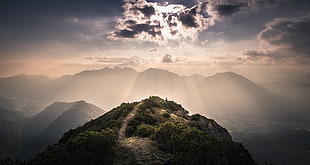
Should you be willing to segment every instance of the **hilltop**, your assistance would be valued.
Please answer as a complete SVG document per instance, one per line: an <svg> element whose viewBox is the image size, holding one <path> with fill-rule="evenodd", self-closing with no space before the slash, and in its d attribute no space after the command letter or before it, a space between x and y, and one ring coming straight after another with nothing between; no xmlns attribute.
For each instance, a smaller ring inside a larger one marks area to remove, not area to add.
<svg viewBox="0 0 310 165"><path fill-rule="evenodd" d="M242 144L233 142L227 130L219 125L213 120L197 114L193 115L189 115L187 110L177 103L159 98L154 96L139 102L124 103L96 119L86 123L84 125L66 132L56 144L48 146L45 150L38 154L27 163L32 165L41 164L140 164L211 164L232 164L247 165L256 164Z"/></svg>

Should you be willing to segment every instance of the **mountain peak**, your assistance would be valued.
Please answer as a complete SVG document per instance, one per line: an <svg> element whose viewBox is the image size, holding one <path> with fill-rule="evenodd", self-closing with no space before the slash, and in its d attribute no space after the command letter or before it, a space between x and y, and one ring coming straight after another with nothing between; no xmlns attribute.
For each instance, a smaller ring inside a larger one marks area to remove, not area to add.
<svg viewBox="0 0 310 165"><path fill-rule="evenodd" d="M84 100L80 100L80 101L73 102L75 103L82 104L86 104L88 103Z"/></svg>
<svg viewBox="0 0 310 165"><path fill-rule="evenodd" d="M148 68L150 69L146 69L146 70L142 72L148 72L146 73L153 72L164 73L168 73L178 75L175 73L171 72L167 70L156 68Z"/></svg>
<svg viewBox="0 0 310 165"><path fill-rule="evenodd" d="M122 67L124 68L120 67L116 67L112 68L108 67L103 68L105 69L101 69L101 71L132 71L136 72L137 71L133 69L128 67Z"/></svg>
<svg viewBox="0 0 310 165"><path fill-rule="evenodd" d="M243 76L234 72L220 72L222 73L217 73L212 76L217 77L226 76L237 77L243 77Z"/></svg>
<svg viewBox="0 0 310 165"><path fill-rule="evenodd" d="M181 78L178 74L171 72L167 70L155 68L150 68L140 73L142 74L142 75L151 77L162 78Z"/></svg>
<svg viewBox="0 0 310 165"><path fill-rule="evenodd" d="M137 72L136 70L126 67L122 68L118 67L111 68L109 67L105 67L105 68L98 70L86 70L76 74L73 76L84 76L93 75L107 73L123 72Z"/></svg>
<svg viewBox="0 0 310 165"><path fill-rule="evenodd" d="M211 76L205 78L206 80L210 80L210 79L214 80L218 80L222 81L224 80L228 81L226 80L231 81L235 81L250 82L250 80L243 76L234 72L223 72L221 73L217 73Z"/></svg>
<svg viewBox="0 0 310 165"><path fill-rule="evenodd" d="M172 164L192 164L192 162L208 162L212 159L211 164L218 164L221 162L228 162L225 164L241 164L254 165L256 164L246 150L241 144L233 142L227 130L220 126L213 120L207 118L200 115L188 115L188 111L174 101L165 100L157 96L153 96L138 102L128 103L124 103L96 119L89 122L82 126L68 132L64 134L57 144L49 147L45 150L37 155L32 159L30 163L37 164L65 164L69 163L92 164L143 164L147 165ZM46 155L51 155L51 157L46 157Z"/></svg>

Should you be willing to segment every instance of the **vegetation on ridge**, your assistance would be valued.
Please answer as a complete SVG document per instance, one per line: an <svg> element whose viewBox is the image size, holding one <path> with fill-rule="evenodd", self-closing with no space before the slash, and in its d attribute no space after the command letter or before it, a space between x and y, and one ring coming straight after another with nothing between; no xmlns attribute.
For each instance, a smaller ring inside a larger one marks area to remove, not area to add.
<svg viewBox="0 0 310 165"><path fill-rule="evenodd" d="M158 97L153 96L140 102L128 103L124 103L100 117L64 134L57 144L49 146L42 152L26 163L31 165L50 164L88 164L92 165L103 164L142 164L193 165L198 165L202 164L207 165L254 165L256 164L242 144L233 142L227 130L218 125L215 121L206 118L200 115L195 115L189 116L187 111L180 105L172 101L164 100ZM139 155L123 143L130 138L133 138L127 142L133 145L135 144L135 140L140 143L139 147L151 147L148 150L148 157L152 156L154 161L138 162L134 159L145 155ZM126 125L126 139L122 143L117 137L124 120L128 120L128 125ZM126 118L135 107L136 111L131 118ZM149 146L141 146L141 143L151 145ZM153 152L153 156L149 154Z"/></svg>

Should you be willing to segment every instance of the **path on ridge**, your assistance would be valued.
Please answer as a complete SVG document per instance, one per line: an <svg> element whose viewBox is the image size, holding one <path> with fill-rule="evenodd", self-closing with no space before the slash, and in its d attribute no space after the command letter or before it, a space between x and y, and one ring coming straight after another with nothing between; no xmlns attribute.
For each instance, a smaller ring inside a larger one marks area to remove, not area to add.
<svg viewBox="0 0 310 165"><path fill-rule="evenodd" d="M136 105L133 109L125 118L123 122L123 124L121 128L120 127L119 136L119 141L123 141L125 139L126 135L126 129L128 125L129 120L133 118L134 117L137 110L138 110L141 103L140 103Z"/></svg>
<svg viewBox="0 0 310 165"><path fill-rule="evenodd" d="M149 138L145 138L133 137L126 138L126 129L128 125L128 122L134 117L142 102L138 104L133 108L133 109L124 119L122 127L120 129L118 138L121 145L125 147L130 149L134 154L136 158L136 162L134 163L137 165L151 165L149 164L156 165L165 164L170 158L165 158L160 157L158 153L152 152L151 147L152 142Z"/></svg>

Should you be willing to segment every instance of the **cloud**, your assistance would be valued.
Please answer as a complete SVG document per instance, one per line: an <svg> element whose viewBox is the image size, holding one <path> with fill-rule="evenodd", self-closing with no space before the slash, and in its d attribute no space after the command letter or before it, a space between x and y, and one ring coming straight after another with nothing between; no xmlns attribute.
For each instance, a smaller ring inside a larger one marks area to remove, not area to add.
<svg viewBox="0 0 310 165"><path fill-rule="evenodd" d="M244 4L233 5L229 4L227 5L217 5L215 6L215 10L217 11L220 16L229 16L240 11L240 9Z"/></svg>
<svg viewBox="0 0 310 165"><path fill-rule="evenodd" d="M305 16L290 18L278 18L266 24L266 28L258 35L259 40L262 42L269 44L278 48L279 49L286 49L298 54L299 55L310 57L310 47L309 49L310 42L310 38L308 37L310 33L310 15Z"/></svg>
<svg viewBox="0 0 310 165"><path fill-rule="evenodd" d="M171 55L167 54L163 57L162 62L165 63L178 63L183 62L187 60L187 58L183 57L177 57L173 59L173 57Z"/></svg>
<svg viewBox="0 0 310 165"><path fill-rule="evenodd" d="M71 17L73 18L66 18L66 21L70 22L75 23L79 22L79 19L75 17Z"/></svg>
<svg viewBox="0 0 310 165"><path fill-rule="evenodd" d="M139 10L144 16L149 18L153 15L155 15L155 9L154 7L150 5L151 6L145 5L144 6L140 8L141 7L135 6L136 7L129 9L137 13L137 15Z"/></svg>
<svg viewBox="0 0 310 165"><path fill-rule="evenodd" d="M190 1L191 6L185 5L183 1L174 0L175 4L161 4L157 1L149 2L145 0L132 0L124 3L123 8L123 18L118 19L116 26L116 30L110 33L107 38L113 40L134 40L152 42L161 45L166 45L170 43L180 43L184 41L194 41L198 40L198 34L203 31L214 25L217 21L221 21L225 18L236 14L242 12L254 11L262 8L274 6L276 4L280 1L286 1L284 0L233 0L235 1L227 0L204 0Z"/></svg>
<svg viewBox="0 0 310 165"><path fill-rule="evenodd" d="M86 60L90 60L101 63L114 64L120 64L125 65L123 64L137 65L141 63L141 61L143 61L140 57L136 56L128 57L115 57L99 56L87 56L83 58Z"/></svg>
<svg viewBox="0 0 310 165"><path fill-rule="evenodd" d="M270 53L270 51L257 50L253 49L251 50L244 50L243 53L244 55L252 57L257 57L270 56L271 51Z"/></svg>
<svg viewBox="0 0 310 165"><path fill-rule="evenodd" d="M213 18L213 22L221 20L225 19L224 18L232 16L241 12L249 12L256 11L263 8L267 8L275 6L281 2L284 1L288 1L286 0L210 0L212 1L206 0L200 0L200 2L206 3L206 10L209 15Z"/></svg>
<svg viewBox="0 0 310 165"><path fill-rule="evenodd" d="M134 40L147 41L162 45L172 42L176 41L177 42L185 40L196 40L199 32L208 28L212 24L209 24L209 18L202 15L202 5L200 4L194 5L193 7L189 8L181 4L162 5L158 3L152 2L148 2L144 0L139 0L133 3L126 3L123 5L124 13L123 12L124 18L118 19L116 27L116 31L110 33L108 37L109 39L118 40Z"/></svg>
<svg viewBox="0 0 310 165"><path fill-rule="evenodd" d="M167 63L172 63L173 59L172 61L172 56L168 54L167 54L163 57L162 62Z"/></svg>
<svg viewBox="0 0 310 165"><path fill-rule="evenodd" d="M184 11L184 12L179 14L178 17L178 18L182 23L183 26L187 27L191 28L189 27L196 28L200 26L196 23L196 19L195 17L197 13L200 10L196 9L199 7L197 6L194 7L189 10Z"/></svg>
<svg viewBox="0 0 310 165"><path fill-rule="evenodd" d="M176 58L175 59L176 64L177 63L187 61L187 58L185 57L178 57Z"/></svg>
<svg viewBox="0 0 310 165"><path fill-rule="evenodd" d="M305 16L289 18L278 18L271 21L267 23L265 28L257 37L259 41L263 48L256 50L244 50L243 55L254 61L255 60L267 59L268 58L276 61L277 62L305 63L310 63L310 47L309 49L310 42L310 38L306 36L310 35L310 15Z"/></svg>
<svg viewBox="0 0 310 165"><path fill-rule="evenodd" d="M117 31L114 33L116 37L121 38L134 38L139 34L143 33L143 32L147 35L151 36L152 37L160 36L161 35L161 31L155 30L160 27L159 26L146 24L131 24L127 26L130 30L128 30L126 29Z"/></svg>
<svg viewBox="0 0 310 165"><path fill-rule="evenodd" d="M156 48L152 49L148 50L151 52L157 52L158 49Z"/></svg>

